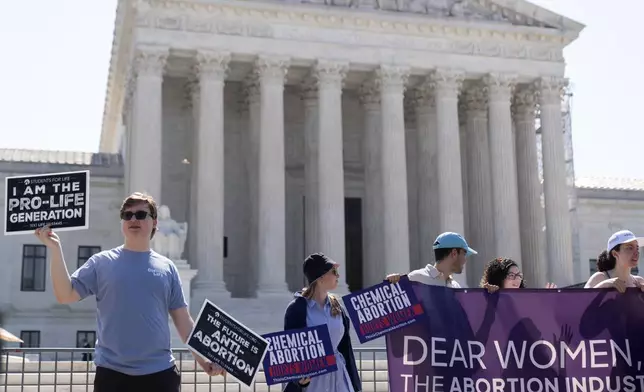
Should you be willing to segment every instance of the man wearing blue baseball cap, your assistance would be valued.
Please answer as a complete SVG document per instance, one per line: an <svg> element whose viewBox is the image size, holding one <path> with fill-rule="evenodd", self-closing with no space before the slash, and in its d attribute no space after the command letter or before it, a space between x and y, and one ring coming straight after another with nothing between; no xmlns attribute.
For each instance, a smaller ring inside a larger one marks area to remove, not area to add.
<svg viewBox="0 0 644 392"><path fill-rule="evenodd" d="M411 281L415 281L429 285L444 286L454 288L462 287L452 278L452 274L459 274L463 271L467 256L478 254L474 249L470 248L462 235L452 232L446 232L439 235L434 242L433 246L436 264L428 264L423 268L409 272L408 277ZM400 279L401 274L391 274L386 277L390 282L395 283Z"/></svg>

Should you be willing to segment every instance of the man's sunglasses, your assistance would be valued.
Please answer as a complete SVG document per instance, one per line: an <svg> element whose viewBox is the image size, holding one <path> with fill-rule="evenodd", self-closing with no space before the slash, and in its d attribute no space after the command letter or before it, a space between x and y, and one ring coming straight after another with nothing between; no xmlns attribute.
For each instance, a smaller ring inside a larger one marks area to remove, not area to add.
<svg viewBox="0 0 644 392"><path fill-rule="evenodd" d="M143 220L147 218L149 214L147 211L143 211L142 210L134 212L130 211L126 211L122 212L120 216L122 220L124 220L128 221L132 219L133 216L134 218L135 216L136 220Z"/></svg>

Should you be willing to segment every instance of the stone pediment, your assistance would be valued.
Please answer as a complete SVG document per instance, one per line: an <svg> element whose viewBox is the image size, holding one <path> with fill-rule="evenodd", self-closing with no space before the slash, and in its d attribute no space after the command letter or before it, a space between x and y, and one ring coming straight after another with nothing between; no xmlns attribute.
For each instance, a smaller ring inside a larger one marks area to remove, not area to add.
<svg viewBox="0 0 644 392"><path fill-rule="evenodd" d="M296 3L353 8L358 9L426 15L439 18L452 18L466 20L484 21L505 23L509 25L548 28L581 31L583 25L528 2L524 0L277 0L277 2Z"/></svg>

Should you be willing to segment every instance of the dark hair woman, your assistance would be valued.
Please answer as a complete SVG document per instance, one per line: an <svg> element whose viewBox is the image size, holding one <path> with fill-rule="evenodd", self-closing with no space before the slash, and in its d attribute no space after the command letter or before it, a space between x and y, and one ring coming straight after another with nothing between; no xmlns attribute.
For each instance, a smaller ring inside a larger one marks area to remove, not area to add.
<svg viewBox="0 0 644 392"><path fill-rule="evenodd" d="M526 286L523 275L518 265L514 260L507 258L495 258L486 265L481 281L480 286L488 289L488 291L493 292L499 289L510 289L525 288ZM555 284L549 283L545 288L556 288Z"/></svg>
<svg viewBox="0 0 644 392"><path fill-rule="evenodd" d="M606 249L599 256L597 262L597 272L590 277L584 288L606 288L613 287L618 289L622 293L626 287L641 287L643 280L642 278L631 274L631 269L637 266L639 259L639 243L644 238L637 238L631 231L625 230L614 233L608 240Z"/></svg>
<svg viewBox="0 0 644 392"><path fill-rule="evenodd" d="M328 293L337 287L339 275L337 269L339 265L326 256L320 253L309 255L303 264L304 274L308 282L308 286L304 288L302 292L296 293L295 297L287 307L284 318L284 330L298 329L326 324L328 328L335 353L338 371L326 374L309 379L303 379L298 382L289 382L285 387L285 392L298 392L306 388L306 392L361 392L361 384L352 347L350 335L350 322L348 316L340 304L339 299Z"/></svg>

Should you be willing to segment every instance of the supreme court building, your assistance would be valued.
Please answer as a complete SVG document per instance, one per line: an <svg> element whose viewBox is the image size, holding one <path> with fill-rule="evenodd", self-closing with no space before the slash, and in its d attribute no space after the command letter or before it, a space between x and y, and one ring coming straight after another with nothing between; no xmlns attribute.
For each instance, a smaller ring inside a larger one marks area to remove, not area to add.
<svg viewBox="0 0 644 392"><path fill-rule="evenodd" d="M93 219L86 241L100 237L104 248L119 245L118 204L127 193L145 190L170 209L172 218L189 226L184 258L197 272L191 287L194 309L207 297L215 302L249 298L259 312L272 302L271 312L278 325L292 292L303 286L301 262L311 252L322 251L341 264L341 292L378 283L388 272L404 273L433 261L432 241L442 231L460 231L480 254L468 260L466 273L456 278L465 286L477 287L486 261L499 255L519 260L532 288L552 281L563 287L587 278L587 261L573 261L577 242L574 183L567 169L565 110L564 48L579 36L582 24L522 0L119 0L118 5L99 153L64 165L90 167L99 219ZM231 313L247 322L247 307Z"/></svg>
<svg viewBox="0 0 644 392"><path fill-rule="evenodd" d="M527 276L540 285L549 280L562 285L574 282L571 224L568 201L562 120L562 91L565 85L563 49L577 37L583 25L524 1L487 0L309 1L119 1L100 151L122 153L126 165L124 193L144 190L171 208L174 219L190 223L186 257L199 271L194 290L237 296L280 294L301 285L301 262L307 253L321 250L341 264L342 282L357 286L375 283L389 272L404 272L433 260L432 243L438 233L448 231L464 232L479 255L460 281L472 287L481 278L482 262L498 255L520 260ZM538 108L542 138L544 185L539 182L535 119ZM545 211L543 221L540 198L543 188Z"/></svg>

